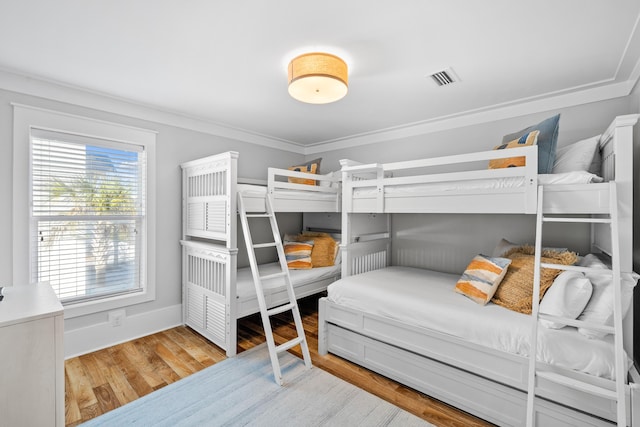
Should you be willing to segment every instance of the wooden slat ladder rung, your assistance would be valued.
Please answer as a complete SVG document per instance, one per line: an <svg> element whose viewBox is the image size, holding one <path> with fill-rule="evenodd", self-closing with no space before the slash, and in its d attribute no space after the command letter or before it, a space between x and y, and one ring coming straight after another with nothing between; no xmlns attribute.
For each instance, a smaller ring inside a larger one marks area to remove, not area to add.
<svg viewBox="0 0 640 427"><path fill-rule="evenodd" d="M310 354L296 298L289 273L283 246L272 205L270 197L265 196L266 213L247 213L244 204L244 200L241 193L237 193L238 209L242 226L258 302L275 380L279 385L283 384L282 375L277 353L285 351L299 344L301 346L304 362L307 369L312 367ZM297 337L283 344L276 346L271 326L270 317L286 311L292 312L297 333ZM275 308L269 309L267 307L263 285L263 281L269 280L283 277L288 297L288 302ZM255 253L255 249L269 248L275 247L282 272L264 275L260 275ZM273 242L254 244L252 238L248 218L268 218L273 237Z"/></svg>
<svg viewBox="0 0 640 427"><path fill-rule="evenodd" d="M278 243L274 242L266 242L268 243L253 244L253 248L256 249L265 248L276 247Z"/></svg>
<svg viewBox="0 0 640 427"><path fill-rule="evenodd" d="M270 309L267 311L269 316L273 316L280 313L291 310L294 308L294 304L288 303L290 304L286 304Z"/></svg>
<svg viewBox="0 0 640 427"><path fill-rule="evenodd" d="M573 271L585 273L593 273L602 274L613 275L613 271L609 269L599 268L594 268L578 266L558 264L548 263L540 263L541 268L553 269L567 271Z"/></svg>
<svg viewBox="0 0 640 427"><path fill-rule="evenodd" d="M539 319L548 321L553 322L561 323L570 326L588 329L590 330L602 332L609 334L613 334L615 330L613 326L604 325L591 323L575 319L568 318L540 313L539 315Z"/></svg>
<svg viewBox="0 0 640 427"><path fill-rule="evenodd" d="M585 223L596 224L600 223L605 224L611 224L611 218L586 218L564 217L549 217L543 216L543 222L569 223Z"/></svg>
<svg viewBox="0 0 640 427"><path fill-rule="evenodd" d="M297 345L302 343L305 339L302 337L298 337L294 339L293 339L282 344L276 347L276 352L278 353L289 350Z"/></svg>
<svg viewBox="0 0 640 427"><path fill-rule="evenodd" d="M540 303L539 298L532 297L532 325L527 394L527 427L536 426L536 392L540 389L536 380L541 379L553 382L562 386L614 401L616 405L616 421L618 426L627 426L626 399L626 358L623 348L622 321L621 279L619 237L616 186L612 180L609 184L609 208L607 214L596 217L567 217L547 216L542 214L543 206L544 186L539 186L538 191L534 264L534 283L532 295L540 295L540 278L542 269L552 269L588 273L607 274L611 276L614 293L614 318L613 325L598 324L539 313ZM539 320L545 320L606 333L614 336L615 377L612 388L603 387L549 370L540 370L536 361ZM544 223L580 223L609 225L611 236L611 269L590 268L578 266L570 266L541 262L542 246L542 229Z"/></svg>

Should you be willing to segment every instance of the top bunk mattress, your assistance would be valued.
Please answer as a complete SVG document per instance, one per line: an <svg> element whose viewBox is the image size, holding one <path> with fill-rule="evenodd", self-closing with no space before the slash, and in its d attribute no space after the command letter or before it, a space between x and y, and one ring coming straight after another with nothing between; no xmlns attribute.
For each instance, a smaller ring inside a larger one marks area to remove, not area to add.
<svg viewBox="0 0 640 427"><path fill-rule="evenodd" d="M475 344L522 356L528 357L531 331L530 316L506 309L490 302L485 306L480 305L453 290L460 275L415 268L394 266L344 278L328 286L328 299L337 304L453 336ZM613 336L609 335L602 340L588 338L578 333L576 328L548 329L540 325L537 357L539 361L609 379L614 379L614 357Z"/></svg>

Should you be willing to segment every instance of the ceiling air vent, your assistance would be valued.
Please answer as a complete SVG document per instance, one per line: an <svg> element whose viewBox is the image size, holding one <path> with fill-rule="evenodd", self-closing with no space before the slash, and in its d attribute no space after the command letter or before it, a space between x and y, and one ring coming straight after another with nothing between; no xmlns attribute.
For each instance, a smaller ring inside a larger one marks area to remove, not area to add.
<svg viewBox="0 0 640 427"><path fill-rule="evenodd" d="M449 68L432 74L430 76L435 82L439 86L443 86L451 84L460 80L450 67Z"/></svg>

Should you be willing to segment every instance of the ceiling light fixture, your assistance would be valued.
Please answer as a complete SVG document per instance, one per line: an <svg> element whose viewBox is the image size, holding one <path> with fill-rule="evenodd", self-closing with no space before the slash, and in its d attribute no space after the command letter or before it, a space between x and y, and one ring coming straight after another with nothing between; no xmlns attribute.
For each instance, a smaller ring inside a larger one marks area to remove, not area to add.
<svg viewBox="0 0 640 427"><path fill-rule="evenodd" d="M348 90L348 68L346 62L334 55L326 53L315 52L300 55L291 60L288 66L288 92L295 99L305 103L322 104L338 101L346 95Z"/></svg>

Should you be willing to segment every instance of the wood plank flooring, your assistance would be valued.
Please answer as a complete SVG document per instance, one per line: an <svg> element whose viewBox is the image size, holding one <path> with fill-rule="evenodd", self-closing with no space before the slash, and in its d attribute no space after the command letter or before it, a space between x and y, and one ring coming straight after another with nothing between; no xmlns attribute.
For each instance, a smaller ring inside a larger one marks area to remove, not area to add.
<svg viewBox="0 0 640 427"><path fill-rule="evenodd" d="M74 426L127 403L225 359L225 352L186 326L171 329L95 352L70 359L65 362L65 396L66 426ZM317 296L300 300L299 305L314 366L320 368L378 396L438 426L459 426L471 427L491 425L423 394L333 355L319 356L317 352L317 335L318 329ZM256 314L242 319L238 322L238 353L265 342L260 316ZM282 343L294 337L296 332L289 312L271 318L277 344ZM300 357L300 347L296 346L290 351Z"/></svg>

